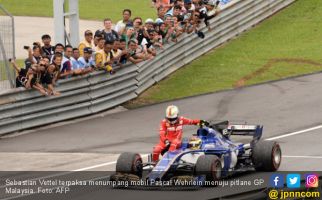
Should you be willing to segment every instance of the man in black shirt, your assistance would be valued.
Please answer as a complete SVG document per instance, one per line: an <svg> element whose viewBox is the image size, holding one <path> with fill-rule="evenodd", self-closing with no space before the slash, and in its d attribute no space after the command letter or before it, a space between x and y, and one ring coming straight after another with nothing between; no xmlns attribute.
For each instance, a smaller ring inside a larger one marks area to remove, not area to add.
<svg viewBox="0 0 322 200"><path fill-rule="evenodd" d="M11 59L10 61L12 65L15 70L17 75L16 80L16 85L17 89L19 87L25 87L25 85L27 81L27 75L28 69L18 67L15 61L15 59Z"/></svg>
<svg viewBox="0 0 322 200"><path fill-rule="evenodd" d="M51 39L50 35L46 34L42 36L42 41L44 45L45 46L40 47L42 48L42 55L45 56L52 56L54 53L54 47L49 43L51 43Z"/></svg>
<svg viewBox="0 0 322 200"><path fill-rule="evenodd" d="M118 33L114 30L112 28L112 20L108 18L107 18L105 19L104 20L104 25L105 29L102 32L104 36L105 41L108 42L113 42L117 39L119 39L119 37Z"/></svg>

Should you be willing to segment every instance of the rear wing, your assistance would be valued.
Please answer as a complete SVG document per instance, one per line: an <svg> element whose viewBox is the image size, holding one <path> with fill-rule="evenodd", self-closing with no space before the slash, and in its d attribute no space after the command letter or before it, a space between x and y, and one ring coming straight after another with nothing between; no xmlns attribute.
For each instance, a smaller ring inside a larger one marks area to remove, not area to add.
<svg viewBox="0 0 322 200"><path fill-rule="evenodd" d="M254 140L258 140L261 138L263 130L263 126L262 125L258 125L240 124L232 124L228 121L223 121L223 122L212 124L211 127L224 134L225 136L226 134L233 135L250 136L254 136L253 137Z"/></svg>

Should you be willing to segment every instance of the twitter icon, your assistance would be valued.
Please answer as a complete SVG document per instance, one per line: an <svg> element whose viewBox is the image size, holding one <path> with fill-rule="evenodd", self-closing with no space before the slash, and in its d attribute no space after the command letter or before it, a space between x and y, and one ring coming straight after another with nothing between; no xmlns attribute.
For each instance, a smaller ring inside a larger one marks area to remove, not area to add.
<svg viewBox="0 0 322 200"><path fill-rule="evenodd" d="M300 188L301 183L301 179L300 174L288 174L287 177L287 187L290 188Z"/></svg>

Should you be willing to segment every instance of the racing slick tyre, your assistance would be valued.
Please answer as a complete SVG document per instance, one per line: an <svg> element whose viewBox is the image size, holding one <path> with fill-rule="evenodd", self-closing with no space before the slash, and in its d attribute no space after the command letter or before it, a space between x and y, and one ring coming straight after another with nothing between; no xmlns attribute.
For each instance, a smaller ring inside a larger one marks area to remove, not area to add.
<svg viewBox="0 0 322 200"><path fill-rule="evenodd" d="M257 172L258 171L268 171L272 172L273 171L277 171L281 163L282 157L282 152L280 146L277 142L273 141L268 141L260 140L255 144L253 149L252 152L252 161Z"/></svg>
<svg viewBox="0 0 322 200"><path fill-rule="evenodd" d="M116 167L116 172L119 173L123 173L136 175L141 178L143 170L142 159L140 155L136 153L124 152L126 153L122 153L117 160Z"/></svg>
<svg viewBox="0 0 322 200"><path fill-rule="evenodd" d="M205 175L206 177L206 181L217 181L221 179L221 175L222 167L220 159L215 155L201 155L197 160L195 167L195 175Z"/></svg>

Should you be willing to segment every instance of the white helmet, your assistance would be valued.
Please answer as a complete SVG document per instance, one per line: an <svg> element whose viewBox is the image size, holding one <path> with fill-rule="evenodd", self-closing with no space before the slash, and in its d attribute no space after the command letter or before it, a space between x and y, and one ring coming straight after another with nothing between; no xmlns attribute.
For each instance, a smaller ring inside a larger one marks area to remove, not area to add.
<svg viewBox="0 0 322 200"><path fill-rule="evenodd" d="M175 123L177 121L179 114L179 110L177 106L171 105L167 107L166 112L166 119L171 123Z"/></svg>

